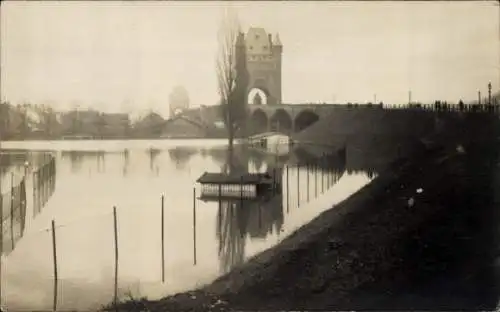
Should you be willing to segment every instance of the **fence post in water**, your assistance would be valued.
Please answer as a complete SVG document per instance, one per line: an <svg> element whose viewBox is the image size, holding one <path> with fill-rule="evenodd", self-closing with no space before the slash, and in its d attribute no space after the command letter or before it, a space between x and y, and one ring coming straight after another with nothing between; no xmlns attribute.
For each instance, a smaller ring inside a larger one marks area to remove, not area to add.
<svg viewBox="0 0 500 312"><path fill-rule="evenodd" d="M276 186L277 188L276 181L276 169L277 168L273 167L273 195L276 195Z"/></svg>
<svg viewBox="0 0 500 312"><path fill-rule="evenodd" d="M52 235L53 255L54 275L54 281L53 302L53 311L57 311L57 305L58 285L58 278L57 257L56 241L55 224L55 220L52 220Z"/></svg>
<svg viewBox="0 0 500 312"><path fill-rule="evenodd" d="M287 201L287 214L289 211L289 202L290 198L289 189L289 166L287 163L286 168L286 185Z"/></svg>
<svg viewBox="0 0 500 312"><path fill-rule="evenodd" d="M221 201L222 203L221 194L221 184L219 184L218 187L218 194L219 214L219 228L221 228L222 218L222 208Z"/></svg>
<svg viewBox="0 0 500 312"><path fill-rule="evenodd" d="M118 308L117 309L118 300L118 249L118 242L117 221L117 217L116 206L114 206L113 209L114 230L115 260L115 268L114 289L114 304L116 311Z"/></svg>
<svg viewBox="0 0 500 312"><path fill-rule="evenodd" d="M1 191L1 187L0 190L0 305L1 305L2 291L2 278L1 280L2 274L1 268L2 266L1 257L3 254L3 207L3 194Z"/></svg>
<svg viewBox="0 0 500 312"><path fill-rule="evenodd" d="M300 165L298 162L297 167L297 207L300 207Z"/></svg>
<svg viewBox="0 0 500 312"><path fill-rule="evenodd" d="M195 265L197 264L196 240L196 188L193 188L193 258L193 264Z"/></svg>
<svg viewBox="0 0 500 312"><path fill-rule="evenodd" d="M315 183L315 197L319 196L318 195L318 187L317 183L318 185L317 178L318 178L317 175L318 168L317 163L314 165L314 169Z"/></svg>
<svg viewBox="0 0 500 312"><path fill-rule="evenodd" d="M14 218L13 220L14 214L14 173L11 173L11 189L10 198L10 221L11 225L10 228L11 238L12 250L13 250L15 246L14 237L14 228L13 230L14 224Z"/></svg>
<svg viewBox="0 0 500 312"><path fill-rule="evenodd" d="M324 153L321 159L321 162L323 166L322 165L321 176L322 193L324 193L325 189L324 188L324 168L325 163L324 159L325 161Z"/></svg>
<svg viewBox="0 0 500 312"><path fill-rule="evenodd" d="M307 177L306 181L307 187L307 201L308 203L310 199L310 195L309 192L310 194L309 181L309 163L307 163L306 166L306 173Z"/></svg>
<svg viewBox="0 0 500 312"><path fill-rule="evenodd" d="M240 200L242 203L243 199L243 176L241 176L240 179Z"/></svg>
<svg viewBox="0 0 500 312"><path fill-rule="evenodd" d="M162 279L162 283L166 282L165 281L165 252L164 247L165 249L164 242L164 195L162 195L161 200L161 258L162 264L161 269Z"/></svg>

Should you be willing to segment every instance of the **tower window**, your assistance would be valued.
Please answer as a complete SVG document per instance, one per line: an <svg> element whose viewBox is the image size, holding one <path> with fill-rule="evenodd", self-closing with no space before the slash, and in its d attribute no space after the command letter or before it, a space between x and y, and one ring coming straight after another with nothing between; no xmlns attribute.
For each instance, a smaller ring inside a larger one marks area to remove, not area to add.
<svg viewBox="0 0 500 312"><path fill-rule="evenodd" d="M256 39L259 39L259 35L257 33L255 36Z"/></svg>
<svg viewBox="0 0 500 312"><path fill-rule="evenodd" d="M267 46L263 46L263 49L266 50L267 50L268 47Z"/></svg>
<svg viewBox="0 0 500 312"><path fill-rule="evenodd" d="M253 50L253 46L249 46L249 49L252 50Z"/></svg>

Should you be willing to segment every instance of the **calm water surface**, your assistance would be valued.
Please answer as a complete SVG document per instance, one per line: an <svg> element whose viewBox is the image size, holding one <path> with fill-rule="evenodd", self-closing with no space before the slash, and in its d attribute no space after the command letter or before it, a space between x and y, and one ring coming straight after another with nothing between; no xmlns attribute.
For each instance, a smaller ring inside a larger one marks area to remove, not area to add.
<svg viewBox="0 0 500 312"><path fill-rule="evenodd" d="M332 159L329 168L315 170L304 166L298 170L296 165L302 158L294 154L278 159L271 156L265 156L238 145L230 158L224 141L212 140L161 140L163 141L2 142L4 149L23 149L31 160L39 150L51 150L56 157L57 171L55 191L41 212L34 217L32 211L32 186L28 178L28 203L25 233L12 253L2 258L2 304L12 310L32 310L51 309L53 297L53 258L51 221L55 219L59 289L58 309L89 310L110 302L113 296L114 270L114 256L113 207L117 207L119 266L119 295L148 296L154 298L195 287L208 282L260 252L272 246L334 204L341 201L369 182L372 174L346 172L345 160ZM196 179L205 171L218 172L227 168L252 172L275 171L283 176L282 195L257 202L206 202L192 197ZM161 227L161 195L164 199L165 282L162 283ZM196 266L194 262L193 205L196 205ZM3 185L11 182L3 174Z"/></svg>

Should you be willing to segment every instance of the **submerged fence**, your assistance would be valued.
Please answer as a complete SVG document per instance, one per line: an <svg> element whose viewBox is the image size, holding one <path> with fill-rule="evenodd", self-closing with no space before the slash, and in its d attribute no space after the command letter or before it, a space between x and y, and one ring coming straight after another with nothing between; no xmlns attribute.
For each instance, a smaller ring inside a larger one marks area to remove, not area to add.
<svg viewBox="0 0 500 312"><path fill-rule="evenodd" d="M34 217L40 213L42 208L44 207L50 197L51 197L55 190L55 185L56 169L55 158L52 157L49 161L37 170L33 172L33 215Z"/></svg>
<svg viewBox="0 0 500 312"><path fill-rule="evenodd" d="M22 236L25 227L26 213L26 181L24 176L17 185L11 185L10 191L5 192L4 194L0 194L0 221L0 232L2 236L0 240L0 253L10 253L15 248L15 244ZM14 180L13 173L10 181Z"/></svg>
<svg viewBox="0 0 500 312"><path fill-rule="evenodd" d="M26 224L27 210L27 192L28 174L24 174L16 184L16 176L11 172L11 185L9 189L0 194L0 254L8 254L14 249L17 242L22 238ZM55 177L56 171L55 158L51 156L44 164L33 172L33 218L39 213L55 190Z"/></svg>
<svg viewBox="0 0 500 312"><path fill-rule="evenodd" d="M166 284L170 283L170 279L187 279L175 270L176 261L173 256L175 250L175 259L182 259L182 263L188 263L201 272L208 267L206 243L212 240L206 231L210 228L201 220L208 209L203 209L203 203L197 199L197 190L193 188L192 197L182 203L190 207L181 214L187 215L186 222L179 226L179 220L175 217L177 212L166 203L164 196L158 199L157 208L147 209L112 207L104 213L76 219L70 222L60 223L54 220L44 228L26 235L25 240L37 250L37 265L44 261L36 278L43 276L43 281L39 282L46 293L48 302L44 301L44 309L51 303L53 311L75 308L72 304L78 304L77 298L85 286L81 287L81 291L73 291L80 286L70 284L70 280L80 275L74 268L82 272L81 279L102 279L104 286L94 295L105 296L115 306L130 286L131 272L142 270L152 281ZM218 200L218 216L216 228L220 262L230 266L241 257L241 232L246 231L255 237L261 237L261 232L268 236L275 224L284 223L284 214L296 209L304 209L307 203L318 198L336 184L345 170L343 166L329 167L329 160L326 156L319 161L308 163L301 163L268 169L276 183L271 191L272 195L268 201L244 204L244 197L237 198L230 202ZM48 193L53 189L53 179L55 175L55 164L53 160L33 173L33 190L39 200L34 212L39 212ZM144 269L136 265L145 254L154 259ZM146 234L152 246L141 252L135 252L144 242L141 237ZM139 235L138 229L147 225L149 229ZM19 270L23 270L23 266L19 264ZM178 243L180 237L186 238ZM76 252L75 247L81 250Z"/></svg>

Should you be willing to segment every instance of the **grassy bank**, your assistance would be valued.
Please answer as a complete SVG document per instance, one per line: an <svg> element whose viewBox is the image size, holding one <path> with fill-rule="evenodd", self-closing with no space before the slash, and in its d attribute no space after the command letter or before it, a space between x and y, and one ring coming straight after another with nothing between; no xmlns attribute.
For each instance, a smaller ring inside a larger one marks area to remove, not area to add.
<svg viewBox="0 0 500 312"><path fill-rule="evenodd" d="M158 301L132 300L120 304L119 311L222 311L235 310L368 309L390 310L397 309L494 309L497 299L493 260L495 255L497 218L494 208L496 204L494 187L498 186L497 164L496 123L487 118L476 118L467 124L471 127L459 137L447 136L446 144L437 144L438 148L423 150L406 161L400 160L383 173L374 181L334 208L325 212L274 247L264 252L211 284L200 289L168 297ZM465 153L456 150L458 143L464 147ZM414 205L408 205L409 198L414 198Z"/></svg>

